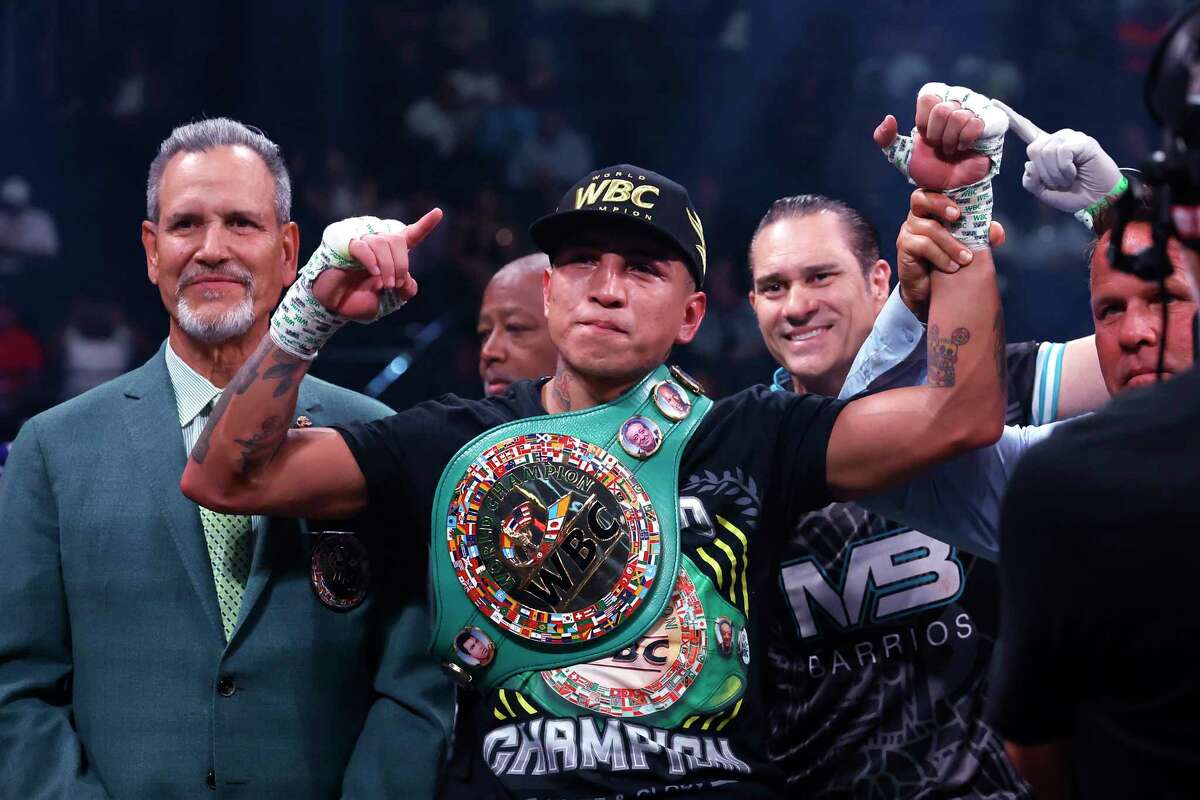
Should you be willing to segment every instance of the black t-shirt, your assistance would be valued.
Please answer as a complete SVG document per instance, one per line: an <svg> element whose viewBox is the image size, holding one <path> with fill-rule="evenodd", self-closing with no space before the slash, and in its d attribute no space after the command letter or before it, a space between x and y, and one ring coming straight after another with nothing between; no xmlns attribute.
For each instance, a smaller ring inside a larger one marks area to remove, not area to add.
<svg viewBox="0 0 1200 800"><path fill-rule="evenodd" d="M1196 664L1200 651L1200 617L1196 612L1195 576L1200 552L1200 371L1195 369L1164 384L1118 397L1105 410L1064 427L1024 457L1009 487L1003 515L1000 571L1002 587L1001 639L988 709L1002 735L1014 742L1031 745L1070 738L1073 779L1082 797L1195 797L1200 795L1200 686Z"/></svg>
<svg viewBox="0 0 1200 800"><path fill-rule="evenodd" d="M786 541L769 620L768 677L770 755L785 772L790 790L800 797L930 797L1021 798L1029 792L1005 754L1001 740L983 718L987 679L997 628L998 579L996 566L851 503L835 503L802 515ZM1038 342L1008 345L1008 424L1028 424L1034 388Z"/></svg>
<svg viewBox="0 0 1200 800"><path fill-rule="evenodd" d="M501 794L496 779L508 795L524 798L632 797L641 794L741 798L779 793L782 776L767 758L762 674L765 657L764 611L784 538L776 533L791 529L800 515L829 502L825 473L828 438L843 403L827 398L770 391L757 386L715 403L684 449L679 475L681 551L732 606L745 610L745 627L732 633L734 643L722 656L745 662L745 687L738 702L716 714L690 718L666 730L640 724L638 720L583 714L577 721L556 719L527 696L499 690L477 699L472 741L458 741L455 748L471 748L475 764L471 780L480 799ZM411 531L415 520L428 525L435 489L445 466L462 445L484 431L510 420L544 414L538 383L520 381L503 396L473 401L448 395L380 421L343 426L340 430L367 480L371 514Z"/></svg>

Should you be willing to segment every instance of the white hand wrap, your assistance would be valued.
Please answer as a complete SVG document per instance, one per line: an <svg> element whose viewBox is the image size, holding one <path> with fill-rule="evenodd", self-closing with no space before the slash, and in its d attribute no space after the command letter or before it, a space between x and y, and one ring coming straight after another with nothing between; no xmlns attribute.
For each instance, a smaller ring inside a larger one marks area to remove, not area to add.
<svg viewBox="0 0 1200 800"><path fill-rule="evenodd" d="M312 284L325 269L364 269L349 253L350 241L372 234L402 232L405 227L402 222L367 216L346 219L330 225L324 231L321 243L302 269L271 318L270 335L273 342L281 349L299 358L312 361L327 340L349 320L326 309L312 294ZM394 311L404 304L394 290L384 290L379 295L379 310L376 319Z"/></svg>
<svg viewBox="0 0 1200 800"><path fill-rule="evenodd" d="M972 112L984 122L984 131L972 146L973 150L988 156L990 163L989 171L981 180L963 187L947 190L944 194L953 201L960 211L959 219L946 225L957 240L972 250L986 249L989 245L989 230L992 217L993 197L991 182L999 170L1002 158L1004 135L1008 127L1008 117L988 98L965 87L950 86L940 83L928 83L920 89L918 96L934 95L941 101L957 101L965 109ZM885 156L910 182L915 184L909 174L909 164L917 131L914 126L911 136L898 136L889 147L883 149Z"/></svg>

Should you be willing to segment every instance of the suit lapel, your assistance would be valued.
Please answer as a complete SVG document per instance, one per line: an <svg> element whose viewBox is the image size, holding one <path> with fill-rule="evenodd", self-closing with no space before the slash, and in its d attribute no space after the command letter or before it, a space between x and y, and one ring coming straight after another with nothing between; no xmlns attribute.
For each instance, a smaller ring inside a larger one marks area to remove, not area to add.
<svg viewBox="0 0 1200 800"><path fill-rule="evenodd" d="M186 457L176 404L165 362L164 346L139 371L125 393L127 402L122 407L123 420L144 481L158 501L159 512L178 549L186 571L215 636L223 642L224 638L209 558L197 506L181 494L179 484L186 462Z"/></svg>
<svg viewBox="0 0 1200 800"><path fill-rule="evenodd" d="M266 518L263 522L260 534L255 537L253 558L244 596L236 627L230 641L237 636L244 621L249 618L271 578L269 548L267 539L271 536L301 535L307 532L307 527L303 520L299 521L301 530L297 532L295 523L291 520L275 518ZM323 409L320 403L313 395L310 381L302 380L297 401L297 415L302 414L309 417L314 425L319 426L323 424L321 413Z"/></svg>

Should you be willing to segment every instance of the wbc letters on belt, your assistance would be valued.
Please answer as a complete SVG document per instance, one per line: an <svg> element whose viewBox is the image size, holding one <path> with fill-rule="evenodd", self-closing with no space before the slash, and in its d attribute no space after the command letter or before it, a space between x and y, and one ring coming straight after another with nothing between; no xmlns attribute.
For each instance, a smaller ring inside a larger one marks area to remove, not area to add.
<svg viewBox="0 0 1200 800"><path fill-rule="evenodd" d="M456 577L476 607L502 628L527 640L552 644L592 639L606 634L640 603L655 577L660 548L659 520L648 494L629 470L613 455L596 445L566 434L535 433L506 438L479 454L456 487L447 524L447 544Z"/></svg>
<svg viewBox="0 0 1200 800"><path fill-rule="evenodd" d="M671 374L662 366L619 400L583 411L517 420L485 433L463 447L445 469L436 494L431 566L435 603L434 653L459 681L484 689L507 677L586 661L624 649L660 619L669 602L679 567L677 524L678 463L682 450L711 401L699 396L695 410L686 391L671 381ZM654 440L637 439L627 430L639 419ZM668 388L676 393L662 406Z"/></svg>
<svg viewBox="0 0 1200 800"><path fill-rule="evenodd" d="M609 491L582 471L564 464L524 465L500 481L485 498L477 524L477 538L489 575L520 600L546 611L565 612L597 599L596 587L613 582L613 568L619 572L630 549L630 534L623 510Z"/></svg>

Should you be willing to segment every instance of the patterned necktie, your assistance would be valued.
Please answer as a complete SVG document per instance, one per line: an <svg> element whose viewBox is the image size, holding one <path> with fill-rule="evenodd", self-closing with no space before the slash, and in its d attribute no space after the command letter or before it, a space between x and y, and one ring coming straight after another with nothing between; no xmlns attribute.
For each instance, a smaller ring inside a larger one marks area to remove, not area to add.
<svg viewBox="0 0 1200 800"><path fill-rule="evenodd" d="M230 639L238 617L250 568L250 542L252 525L250 516L221 514L200 506L200 513L220 608L223 628L226 641Z"/></svg>

